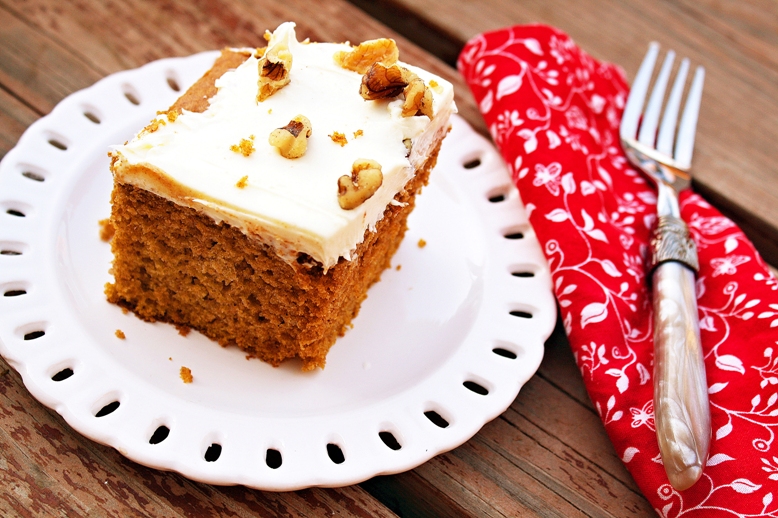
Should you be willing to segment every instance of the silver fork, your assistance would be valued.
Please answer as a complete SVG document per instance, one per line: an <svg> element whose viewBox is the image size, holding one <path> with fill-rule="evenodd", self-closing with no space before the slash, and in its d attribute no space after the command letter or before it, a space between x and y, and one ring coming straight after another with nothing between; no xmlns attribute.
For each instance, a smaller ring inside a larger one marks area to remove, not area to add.
<svg viewBox="0 0 778 518"><path fill-rule="evenodd" d="M710 412L703 356L701 348L695 288L695 274L698 268L696 249L686 225L680 217L677 191L689 187L691 180L690 167L704 79L704 69L698 66L691 84L676 137L676 124L689 66L688 58L681 62L664 110L660 126L659 118L675 55L673 51L669 51L659 72L645 110L644 103L659 50L658 43L652 43L636 76L622 117L620 134L622 145L631 163L643 171L656 184L658 223L652 234L650 264L654 313L654 410L657 438L662 459L669 481L676 490L688 489L699 479L707 461L711 436Z"/></svg>

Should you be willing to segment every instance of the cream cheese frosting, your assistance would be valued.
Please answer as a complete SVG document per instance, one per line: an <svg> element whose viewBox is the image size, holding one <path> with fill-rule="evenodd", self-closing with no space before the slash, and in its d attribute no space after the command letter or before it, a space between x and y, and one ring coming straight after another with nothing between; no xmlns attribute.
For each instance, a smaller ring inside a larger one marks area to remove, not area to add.
<svg viewBox="0 0 778 518"><path fill-rule="evenodd" d="M292 22L286 22L273 33L268 45L286 41L292 56L290 82L262 102L257 102L258 60L254 55L216 81L217 93L211 98L209 107L202 113L184 111L172 123L160 114L156 131L142 131L126 144L112 148L121 165L113 170L117 181L139 187L230 224L276 248L280 256L292 261L301 251L322 264L325 270L336 264L341 256L348 260L368 229L373 230L387 207L423 163L449 125L449 115L456 111L451 83L414 66L399 63L433 86L433 116L401 116L402 100L365 101L359 94L362 75L339 66L334 59L335 52L352 50L349 44L297 42ZM382 165L383 181L377 192L356 209L346 211L338 205L338 177L349 174L356 159L371 159ZM287 160L268 141L269 134L299 115L309 118L312 130L304 156ZM245 139L252 142L254 151L247 156L230 149ZM342 133L348 141L343 147L329 136ZM410 156L404 140L412 139Z"/></svg>

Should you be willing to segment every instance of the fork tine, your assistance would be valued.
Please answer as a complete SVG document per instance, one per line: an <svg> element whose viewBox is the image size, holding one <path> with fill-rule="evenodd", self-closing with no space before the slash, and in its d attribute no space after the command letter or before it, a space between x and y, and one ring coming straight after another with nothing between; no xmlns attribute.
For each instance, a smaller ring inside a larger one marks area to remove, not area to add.
<svg viewBox="0 0 778 518"><path fill-rule="evenodd" d="M653 147L657 137L657 129L661 110L675 55L674 51L670 50L667 54L655 83L647 105L642 118L638 140L645 145Z"/></svg>
<svg viewBox="0 0 778 518"><path fill-rule="evenodd" d="M689 67L689 59L683 59L681 63L664 112L657 141L657 150L662 153L668 156L672 156L673 152L673 146L679 110Z"/></svg>
<svg viewBox="0 0 778 518"><path fill-rule="evenodd" d="M704 81L705 71L702 66L698 66L690 89L681 119L675 150L674 159L683 167L690 167L695 138L696 129Z"/></svg>
<svg viewBox="0 0 778 518"><path fill-rule="evenodd" d="M636 138L640 116L648 89L652 73L656 60L659 48L658 43L652 42L646 55L634 79L622 117L622 121L620 127L620 137L625 140L632 140Z"/></svg>

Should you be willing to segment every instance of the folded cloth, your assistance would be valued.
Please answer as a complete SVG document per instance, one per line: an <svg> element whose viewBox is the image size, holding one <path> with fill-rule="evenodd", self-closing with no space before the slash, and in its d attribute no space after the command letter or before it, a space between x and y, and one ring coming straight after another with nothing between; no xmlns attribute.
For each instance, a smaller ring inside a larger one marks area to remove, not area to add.
<svg viewBox="0 0 778 518"><path fill-rule="evenodd" d="M670 486L661 463L654 429L652 374L653 351L651 295L647 285L646 256L649 233L655 222L656 193L640 173L629 165L618 139L619 122L629 89L622 70L612 64L598 62L577 47L567 35L551 27L534 25L513 27L480 35L466 44L459 58L459 68L472 90L494 139L509 167L549 263L565 329L591 399L616 450L649 501L661 516L731 516L778 515L778 349L778 283L742 231L697 195L686 193L681 197L682 216L689 225L699 251L700 267L697 284L700 323L712 414L713 436L709 460L700 481L681 493Z"/></svg>

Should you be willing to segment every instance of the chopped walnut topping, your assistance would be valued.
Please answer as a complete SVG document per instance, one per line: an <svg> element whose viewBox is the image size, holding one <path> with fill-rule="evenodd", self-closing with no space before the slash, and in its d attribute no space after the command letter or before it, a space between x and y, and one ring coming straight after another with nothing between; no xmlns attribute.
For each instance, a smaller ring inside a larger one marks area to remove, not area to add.
<svg viewBox="0 0 778 518"><path fill-rule="evenodd" d="M239 153L246 157L250 156L255 150L253 142L255 137L252 135L247 139L241 139L239 144L230 146L230 150L236 153Z"/></svg>
<svg viewBox="0 0 778 518"><path fill-rule="evenodd" d="M360 95L366 100L375 100L391 98L399 96L409 84L405 79L402 67L395 65L387 67L379 63L374 63L363 77L360 89Z"/></svg>
<svg viewBox="0 0 778 518"><path fill-rule="evenodd" d="M426 115L431 119L433 115L432 108L433 99L431 91L425 84L423 80L414 74L406 89L404 90L405 98L403 105L402 113L403 117L407 117L419 115Z"/></svg>
<svg viewBox="0 0 778 518"><path fill-rule="evenodd" d="M360 95L367 100L373 100L393 98L403 94L405 98L402 109L402 116L407 117L419 115L425 115L432 118L433 114L432 108L433 100L431 90L418 75L405 68L394 65L388 68L376 62L363 77L360 89Z"/></svg>
<svg viewBox="0 0 778 518"><path fill-rule="evenodd" d="M380 164L372 160L366 159L357 159L352 166L352 171L351 175L343 175L338 180L338 201L341 208L345 210L351 210L359 206L372 196L382 184L383 178Z"/></svg>
<svg viewBox="0 0 778 518"><path fill-rule="evenodd" d="M331 139L334 142L342 147L346 145L348 142L347 138L346 138L345 134L336 131L329 135L328 135Z"/></svg>
<svg viewBox="0 0 778 518"><path fill-rule="evenodd" d="M397 62L399 55L399 51L395 41L391 39L384 38L380 39L366 41L355 47L350 51L343 51L337 52L334 56L336 63L342 67L362 74L366 73L374 63L380 63L387 66L392 65Z"/></svg>
<svg viewBox="0 0 778 518"><path fill-rule="evenodd" d="M274 130L269 137L269 143L278 149L281 155L286 158L292 159L301 157L305 154L307 147L307 140L313 131L309 119L302 115L298 115L285 126Z"/></svg>
<svg viewBox="0 0 778 518"><path fill-rule="evenodd" d="M193 376L191 371L192 370L187 367L183 366L180 369L180 374L179 372L180 377L184 383L188 384L193 382Z"/></svg>
<svg viewBox="0 0 778 518"><path fill-rule="evenodd" d="M353 135L354 139L355 139L364 135L364 133L362 129L359 129L353 133Z"/></svg>
<svg viewBox="0 0 778 518"><path fill-rule="evenodd" d="M288 45L288 41L284 39L279 39L268 46L264 54L258 62L259 71L258 90L257 101L261 102L268 98L275 92L283 87L290 82L290 72L292 65L292 56Z"/></svg>
<svg viewBox="0 0 778 518"><path fill-rule="evenodd" d="M263 37L265 40L265 41L269 42L272 37L272 33L268 30L266 29L263 35Z"/></svg>
<svg viewBox="0 0 778 518"><path fill-rule="evenodd" d="M248 177L247 175L240 178L236 185L237 188L242 189L246 187L248 183Z"/></svg>

